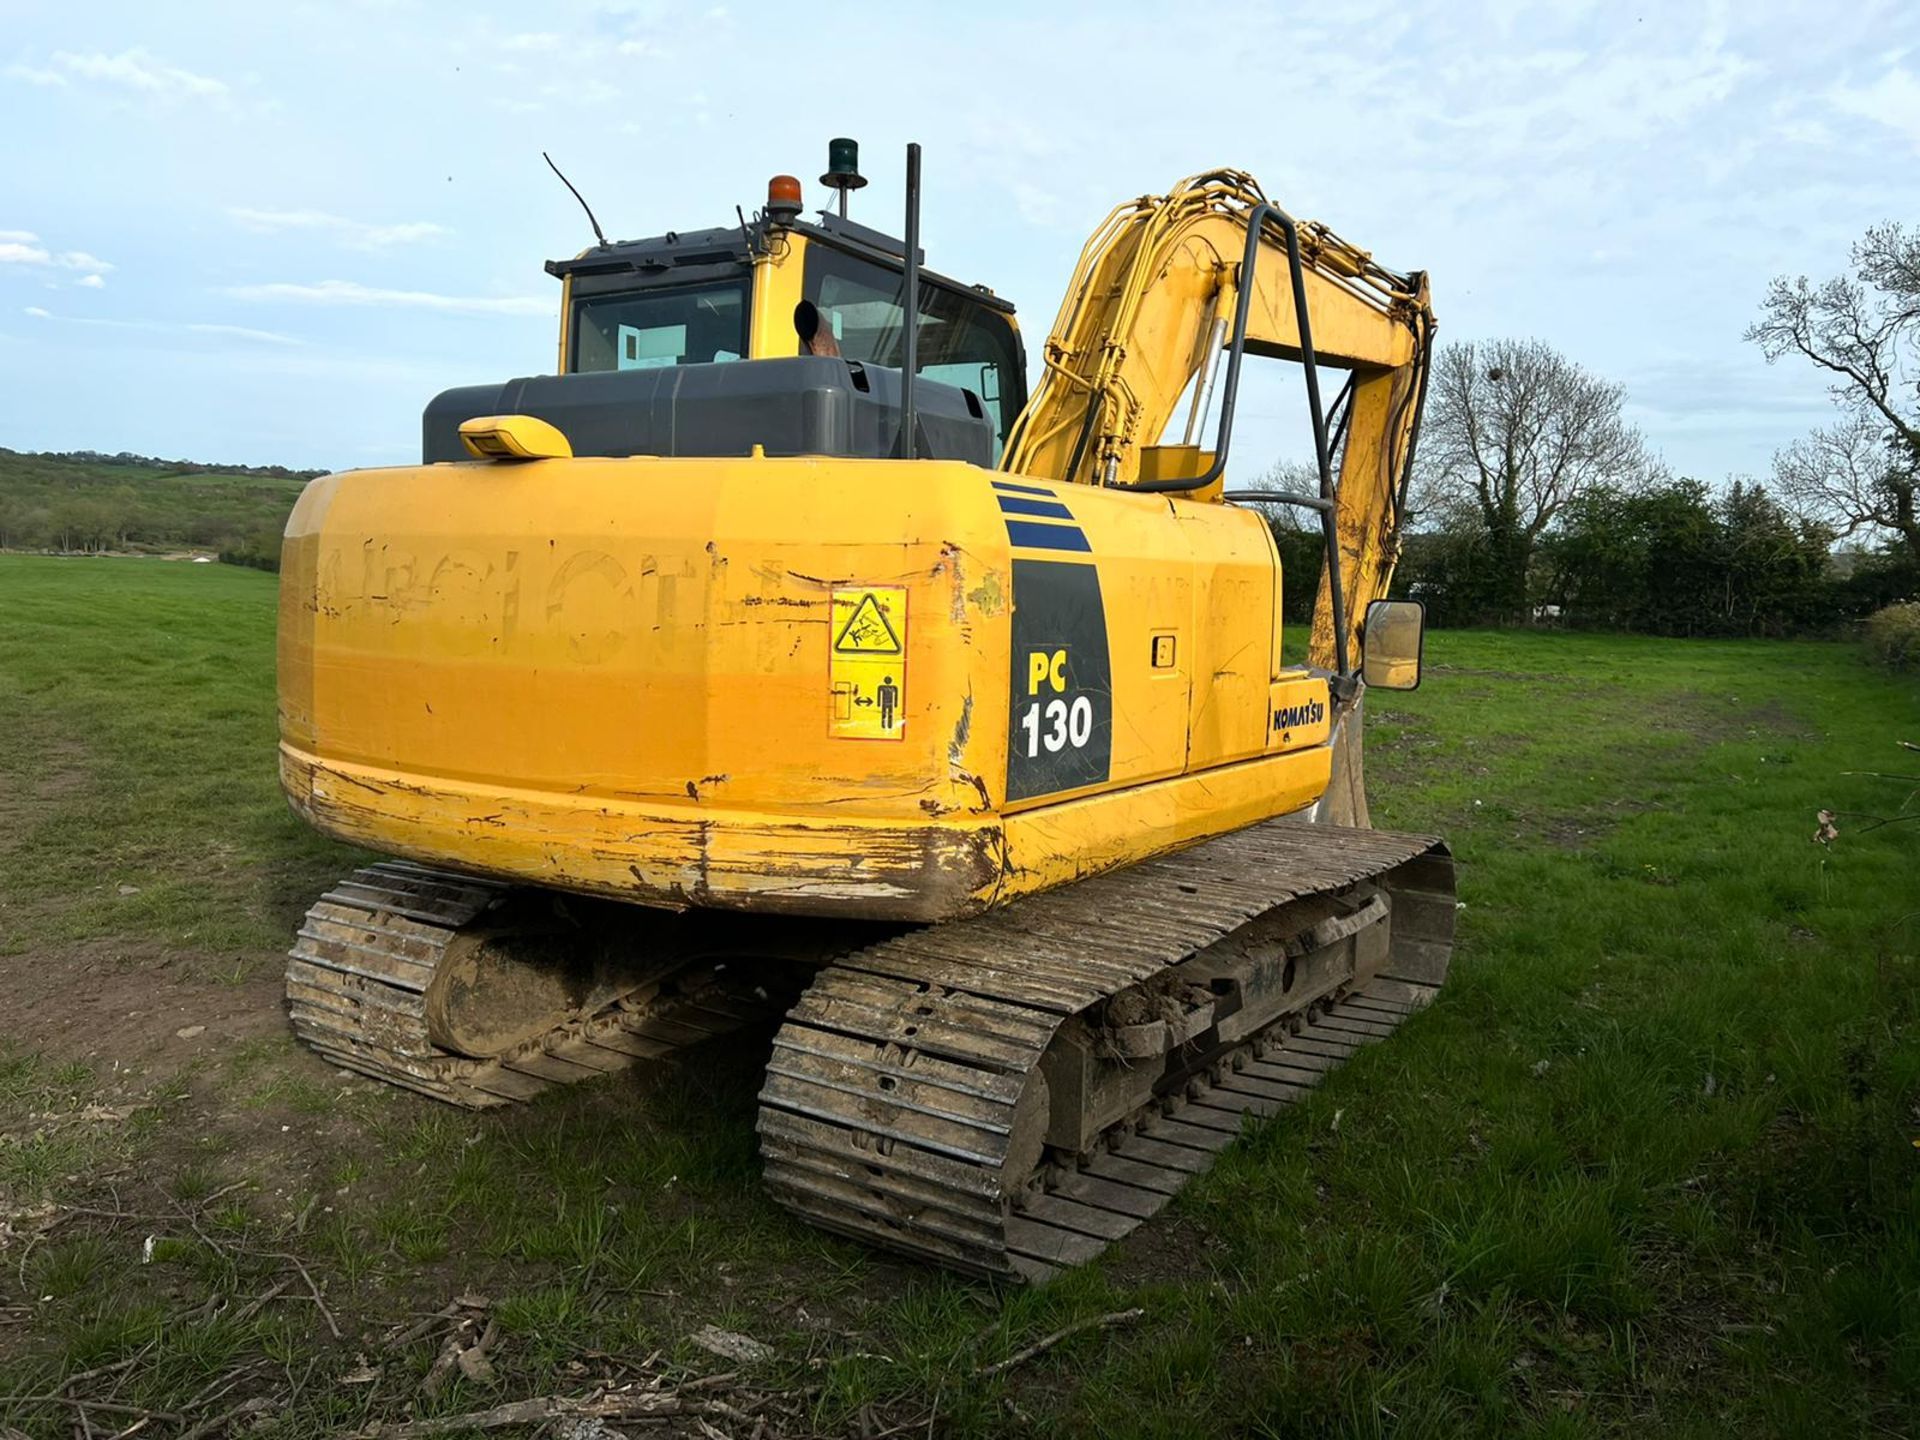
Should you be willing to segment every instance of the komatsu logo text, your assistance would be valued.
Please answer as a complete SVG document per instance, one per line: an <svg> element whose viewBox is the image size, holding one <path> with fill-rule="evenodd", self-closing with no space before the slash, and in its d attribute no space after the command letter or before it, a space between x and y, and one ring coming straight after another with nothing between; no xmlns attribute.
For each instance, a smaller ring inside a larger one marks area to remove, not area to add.
<svg viewBox="0 0 1920 1440"><path fill-rule="evenodd" d="M1319 724L1324 720L1326 711L1324 702L1314 699L1295 705L1277 708L1273 712L1273 729L1277 731L1287 731Z"/></svg>

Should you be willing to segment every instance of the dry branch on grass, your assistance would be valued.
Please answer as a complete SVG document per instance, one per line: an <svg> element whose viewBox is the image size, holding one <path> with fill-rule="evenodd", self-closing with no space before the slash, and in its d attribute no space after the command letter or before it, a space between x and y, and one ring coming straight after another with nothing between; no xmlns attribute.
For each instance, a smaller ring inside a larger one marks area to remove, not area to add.
<svg viewBox="0 0 1920 1440"><path fill-rule="evenodd" d="M491 1302L487 1297L463 1292L433 1314L421 1318L414 1324L391 1334L385 1342L391 1348L401 1348L425 1337L450 1322L457 1328L464 1324L463 1312L484 1313L490 1309Z"/></svg>
<svg viewBox="0 0 1920 1440"><path fill-rule="evenodd" d="M280 1409L283 1402L263 1396L246 1398L209 1414L209 1409L229 1395L260 1362L228 1371L191 1400L173 1409L155 1409L124 1403L115 1398L128 1377L153 1350L151 1342L133 1356L66 1376L49 1394L2 1396L9 1404L59 1406L74 1413L76 1433L93 1435L89 1414L130 1418L135 1422L118 1432L128 1437L155 1423L181 1427L176 1440L211 1440L246 1419ZM335 1339L343 1334L314 1277L299 1257L286 1252L258 1250L208 1232L202 1222L213 1203L253 1182L242 1180L226 1185L190 1205L174 1201L172 1215L76 1205L49 1206L43 1224L29 1238L28 1254L40 1234L65 1220L88 1215L115 1224L133 1221L164 1227L182 1222L209 1251L229 1260L239 1257L275 1262L290 1271L234 1312L233 1323L244 1323L292 1287L297 1276ZM102 1399L72 1394L74 1387L115 1376L114 1384ZM207 1318L221 1308L227 1298L215 1292L192 1318ZM32 1317L31 1307L16 1307L24 1320ZM0 1425L0 1440L16 1433Z"/></svg>
<svg viewBox="0 0 1920 1440"><path fill-rule="evenodd" d="M22 1406L47 1405L61 1405L77 1411L95 1411L177 1424L183 1423L186 1417L178 1413L106 1401L82 1399L53 1392L44 1394L6 1397L9 1403Z"/></svg>
<svg viewBox="0 0 1920 1440"><path fill-rule="evenodd" d="M49 1228L70 1216L89 1216L116 1221L139 1221L165 1226L183 1219L198 1240L216 1254L229 1260L236 1256L277 1262L284 1267L290 1267L300 1278L334 1340L345 1336L314 1277L300 1258L290 1252L262 1250L211 1236L200 1222L209 1206L219 1199L252 1183L241 1179L207 1195L194 1209L175 1201L173 1215L65 1204L43 1228ZM290 1278L259 1297L243 1311L240 1318L250 1318L260 1307L280 1294L292 1283Z"/></svg>
<svg viewBox="0 0 1920 1440"><path fill-rule="evenodd" d="M1080 1321L1061 1328L1006 1358L993 1364L977 1368L974 1373L978 1377L987 1377L1005 1372L1041 1354L1067 1339L1090 1330L1103 1330L1134 1323L1144 1316L1145 1310L1137 1307L1127 1310L1105 1314Z"/></svg>
<svg viewBox="0 0 1920 1440"><path fill-rule="evenodd" d="M1840 772L1845 777L1878 779L1912 787L1901 801L1897 812L1891 816L1866 812L1822 809L1817 814L1818 826L1813 837L1815 843L1831 847L1839 838L1841 833L1834 822L1844 819L1854 823L1850 825L1850 834L1864 834L1887 826L1920 822L1920 810L1909 808L1920 795L1920 775L1893 774L1884 772L1848 770ZM1903 750L1920 752L1920 745L1902 740L1894 742Z"/></svg>
<svg viewBox="0 0 1920 1440"><path fill-rule="evenodd" d="M423 1394L433 1398L439 1394L456 1370L468 1380L483 1384L493 1378L493 1370L488 1354L498 1337L498 1321L489 1317L483 1331L478 1331L476 1319L470 1318L448 1335L420 1387Z"/></svg>
<svg viewBox="0 0 1920 1440"><path fill-rule="evenodd" d="M566 1419L635 1421L712 1416L739 1424L751 1422L760 1404L754 1400L742 1401L747 1408L713 1396L701 1396L696 1392L723 1388L736 1377L731 1373L691 1381L675 1388L626 1387L577 1396L551 1395L504 1403L484 1410L390 1424L371 1430L344 1432L340 1440L402 1440L474 1430L487 1431Z"/></svg>
<svg viewBox="0 0 1920 1440"><path fill-rule="evenodd" d="M275 1409L275 1402L264 1397L255 1397L243 1401L207 1419L201 1421L179 1436L177 1440L206 1440L221 1433L233 1424L250 1416L268 1413Z"/></svg>

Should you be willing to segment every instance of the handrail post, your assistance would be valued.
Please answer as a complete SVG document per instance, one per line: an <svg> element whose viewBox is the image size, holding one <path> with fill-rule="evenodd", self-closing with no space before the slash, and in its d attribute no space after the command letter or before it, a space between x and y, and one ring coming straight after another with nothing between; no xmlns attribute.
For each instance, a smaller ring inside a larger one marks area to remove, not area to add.
<svg viewBox="0 0 1920 1440"><path fill-rule="evenodd" d="M921 147L917 142L907 145L903 335L902 356L903 370L900 399L901 425L899 451L902 458L919 459L914 391L918 356L917 342L920 269L919 251Z"/></svg>

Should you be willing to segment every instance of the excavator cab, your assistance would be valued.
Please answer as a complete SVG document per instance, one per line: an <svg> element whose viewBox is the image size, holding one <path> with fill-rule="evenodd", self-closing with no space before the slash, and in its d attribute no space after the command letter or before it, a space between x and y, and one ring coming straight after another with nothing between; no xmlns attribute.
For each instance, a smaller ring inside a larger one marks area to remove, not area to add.
<svg viewBox="0 0 1920 1440"><path fill-rule="evenodd" d="M903 361L904 243L880 231L823 211L811 222L772 203L744 225L595 247L570 260L549 261L546 270L564 283L559 372L573 374L790 357L805 354L794 316L803 301L812 306L834 343L828 351L856 364L899 368ZM993 426L996 454L1026 398L1025 357L1011 303L982 285L967 285L921 268L917 375L976 395Z"/></svg>
<svg viewBox="0 0 1920 1440"><path fill-rule="evenodd" d="M563 286L557 375L447 391L428 407L422 457L429 463L473 458L458 429L476 416L533 415L563 432L573 455L747 456L758 446L764 454L880 458L899 452L907 279L904 241L830 212L803 220L797 179L776 176L764 208L735 227L668 233L650 239L605 243L545 267ZM994 466L1026 397L1025 357L1011 304L984 286L963 284L916 265L916 456Z"/></svg>

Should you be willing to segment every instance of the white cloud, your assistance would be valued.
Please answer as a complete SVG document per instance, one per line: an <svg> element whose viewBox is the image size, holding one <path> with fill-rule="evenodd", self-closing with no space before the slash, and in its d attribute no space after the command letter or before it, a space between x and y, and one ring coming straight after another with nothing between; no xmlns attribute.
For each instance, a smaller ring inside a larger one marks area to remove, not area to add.
<svg viewBox="0 0 1920 1440"><path fill-rule="evenodd" d="M230 207L228 213L238 223L254 233L271 234L300 230L329 233L351 249L374 250L435 239L450 233L445 227L430 222L418 221L386 225L371 224L315 210L275 211L243 207Z"/></svg>
<svg viewBox="0 0 1920 1440"><path fill-rule="evenodd" d="M1819 119L1800 120L1782 120L1776 128L1776 134L1784 143L1807 146L1817 149L1830 147L1836 142L1832 128Z"/></svg>
<svg viewBox="0 0 1920 1440"><path fill-rule="evenodd" d="M306 343L296 337L277 332L218 323L189 323L182 328L197 333L230 337L283 346L296 346Z"/></svg>
<svg viewBox="0 0 1920 1440"><path fill-rule="evenodd" d="M577 103L593 105L610 103L621 98L626 92L619 87L603 80L589 77L578 81L565 88L564 93Z"/></svg>
<svg viewBox="0 0 1920 1440"><path fill-rule="evenodd" d="M1857 86L1842 83L1828 91L1829 102L1842 112L1872 120L1903 135L1916 149L1920 149L1920 78L1911 71L1897 66L1887 70L1871 83Z"/></svg>
<svg viewBox="0 0 1920 1440"><path fill-rule="evenodd" d="M8 78L30 84L46 87L65 86L68 82L66 76L55 71L16 64L8 67L5 73Z"/></svg>
<svg viewBox="0 0 1920 1440"><path fill-rule="evenodd" d="M99 273L85 275L75 283L81 288L99 289L105 288L106 283L104 277Z"/></svg>
<svg viewBox="0 0 1920 1440"><path fill-rule="evenodd" d="M377 288L346 280L328 280L307 284L281 282L230 287L227 293L237 298L252 301L289 301L340 306L380 306L429 310L450 313L552 316L557 308L557 299L529 297L477 297Z"/></svg>
<svg viewBox="0 0 1920 1440"><path fill-rule="evenodd" d="M93 288L104 287L103 275L115 268L112 264L81 250L53 251L33 232L21 230L0 230L0 265L20 265L45 270L82 272L76 283Z"/></svg>
<svg viewBox="0 0 1920 1440"><path fill-rule="evenodd" d="M225 82L166 63L138 46L114 56L99 52L56 51L44 68L16 64L7 70L8 77L32 84L57 87L80 81L88 81L161 97L221 100L231 93Z"/></svg>
<svg viewBox="0 0 1920 1440"><path fill-rule="evenodd" d="M1459 61L1448 78L1462 93L1462 104L1432 117L1441 126L1471 138L1479 147L1532 164L1550 156L1565 160L1623 146L1648 143L1660 135L1677 133L1701 114L1721 106L1761 68L1710 34L1688 49L1662 54L1622 46L1600 53L1546 50Z"/></svg>
<svg viewBox="0 0 1920 1440"><path fill-rule="evenodd" d="M139 331L176 335L185 333L237 339L282 347L302 346L306 343L297 337L278 332L211 322L175 322L99 317L56 315L41 307L26 306L23 313L34 318L69 325Z"/></svg>
<svg viewBox="0 0 1920 1440"><path fill-rule="evenodd" d="M709 49L738 27L727 7L718 5L699 13L620 6L606 10L587 28L559 31L504 31L484 18L460 48L480 54L500 73L520 74L520 62L502 56L525 57L531 65L543 57L565 57L570 83L563 88L566 98L580 100L577 82L589 67L611 60L671 61L699 49ZM632 78L624 66L620 79Z"/></svg>

